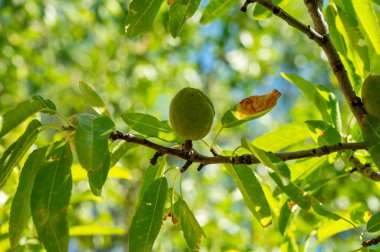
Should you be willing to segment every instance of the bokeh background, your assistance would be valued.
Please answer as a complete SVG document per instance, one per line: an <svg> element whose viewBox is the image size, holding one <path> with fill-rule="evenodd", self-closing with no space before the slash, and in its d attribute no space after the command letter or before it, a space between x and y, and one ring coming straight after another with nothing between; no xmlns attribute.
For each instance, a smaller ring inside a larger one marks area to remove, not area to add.
<svg viewBox="0 0 380 252"><path fill-rule="evenodd" d="M219 146L231 150L238 146L243 136L251 140L286 123L322 119L317 109L291 84L281 77L280 72L295 73L314 83L324 84L334 91L340 103L345 132L351 129L351 115L338 90L336 81L322 51L311 40L276 17L259 16L252 17L252 5L247 13L241 13L239 3L224 17L205 25L199 23L202 11L208 1L202 1L201 6L185 27L181 36L174 39L166 28L168 21L168 6L164 3L151 31L138 38L130 39L124 34L129 1L106 0L54 1L1 0L0 5L0 114L36 93L51 99L61 113L68 116L89 111L79 92L78 82L82 80L91 85L101 94L112 114L118 130L129 132L121 117L124 112L148 113L162 120L167 119L170 100L179 89L189 86L202 89L214 103L217 113L213 130L205 140L210 144L220 126L220 116L234 104L249 95L270 93L275 87L283 94L274 110L266 116L237 128L224 130L217 141ZM184 196L204 230L208 238L202 242L201 251L287 251L279 245L291 243L301 251L346 251L361 246L357 233L350 230L329 236L322 241L315 237L317 230L334 230L334 223L326 222L305 212L299 212L289 237L285 238L278 232L276 223L264 230L248 210L232 180L221 166L213 165L198 174L192 166L182 179ZM70 251L125 251L127 247L128 226L133 215L139 184L153 151L138 146L126 154L117 165L120 178L109 178L105 185L103 196L99 198L91 195L85 176L78 165L72 168L75 181L69 214L70 225L83 227L71 230ZM333 210L359 213L376 212L380 209L379 186L353 174L331 181L316 193ZM167 219L154 245L154 251L187 251L187 246L178 228ZM0 251L9 249L6 226L9 216L9 208L19 174L16 170L7 185L0 193ZM302 2L282 1L281 5L290 13L307 24L312 23ZM334 163L329 162L313 176L336 176L345 166L339 160ZM31 225L24 241L25 251L42 249L38 244L35 231ZM22 131L22 127L0 140L0 154ZM37 141L42 144L54 136L54 132L45 132ZM265 193L271 193L273 187L262 175ZM168 166L181 166L181 161L169 157ZM297 149L312 146L312 140L293 147ZM207 149L199 142L195 146L207 154ZM274 211L279 211L279 202L271 202ZM259 173L265 168L257 166Z"/></svg>

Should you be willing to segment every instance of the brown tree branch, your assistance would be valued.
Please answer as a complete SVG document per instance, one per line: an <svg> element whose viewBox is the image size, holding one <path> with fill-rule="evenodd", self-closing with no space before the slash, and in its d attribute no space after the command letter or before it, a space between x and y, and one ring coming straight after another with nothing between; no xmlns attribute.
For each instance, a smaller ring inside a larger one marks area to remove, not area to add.
<svg viewBox="0 0 380 252"><path fill-rule="evenodd" d="M246 0L244 4L241 8L241 10L245 13L247 8L248 4L257 2L256 3L261 5L269 10L275 15L279 17L285 21L291 26L302 32L308 36L309 38L313 40L320 45L324 43L324 37L319 33L309 26L301 22L289 14L281 8L278 6L272 3L272 1L264 0Z"/></svg>
<svg viewBox="0 0 380 252"><path fill-rule="evenodd" d="M379 243L380 243L380 236L379 236L377 237L376 237L368 241L363 241L361 245L363 246L361 247L365 247L363 248L373 246Z"/></svg>
<svg viewBox="0 0 380 252"><path fill-rule="evenodd" d="M351 171L351 172L356 171L360 172L362 174L366 177L375 181L380 181L380 172L374 171L371 166L370 164L362 164L356 157L352 156L349 159L350 162L353 163L354 167Z"/></svg>
<svg viewBox="0 0 380 252"><path fill-rule="evenodd" d="M316 31L324 37L324 43L319 44L325 53L328 59L330 65L339 83L340 89L341 89L350 108L357 120L359 125L363 126L363 118L366 113L360 98L356 94L349 79L347 72L331 40L329 35L328 26L320 9L316 0L303 0L313 21Z"/></svg>
<svg viewBox="0 0 380 252"><path fill-rule="evenodd" d="M337 79L341 90L352 112L360 125L363 126L363 118L366 113L360 98L356 94L349 79L347 72L330 38L327 24L316 0L304 0L306 6L315 26L315 30L309 26L306 25L289 14L280 7L272 3L272 1L266 0L247 0L242 7L242 11L246 10L248 4L256 2L271 11L275 15L281 18L291 26L304 33L321 47L327 56L329 63Z"/></svg>
<svg viewBox="0 0 380 252"><path fill-rule="evenodd" d="M161 155L166 155L164 154L172 155L192 163L196 162L200 164L200 168L210 164L256 164L261 162L253 155L247 154L236 156L232 156L234 157L220 155L214 156L206 156L201 154L194 150L189 152L182 149L172 148L166 147L152 142L146 139L138 137L132 134L124 134L118 131L114 131L110 136L113 141L118 139L148 147L155 150ZM284 161L312 157L318 157L339 151L350 150L367 149L364 142L359 142L355 143L341 143L334 145L326 146L310 149L291 152L280 152L274 153L278 158Z"/></svg>

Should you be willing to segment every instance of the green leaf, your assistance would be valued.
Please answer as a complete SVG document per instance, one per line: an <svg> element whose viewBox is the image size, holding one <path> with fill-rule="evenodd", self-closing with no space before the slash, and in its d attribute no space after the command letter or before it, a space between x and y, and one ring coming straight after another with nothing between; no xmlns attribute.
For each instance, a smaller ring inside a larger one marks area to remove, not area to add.
<svg viewBox="0 0 380 252"><path fill-rule="evenodd" d="M36 228L39 237L47 251L68 251L69 233L68 222L66 218L71 194L72 183L71 174L72 154L68 144L52 149L47 158L47 162L38 172L34 184L31 199L31 210L34 224Z"/></svg>
<svg viewBox="0 0 380 252"><path fill-rule="evenodd" d="M315 198L313 196L312 203L312 207L313 209L318 215L329 218L329 219L336 220L343 219L342 217L337 214L336 214L329 209L320 202Z"/></svg>
<svg viewBox="0 0 380 252"><path fill-rule="evenodd" d="M12 247L15 247L18 243L24 230L31 215L30 202L34 181L38 171L40 167L44 164L47 147L34 150L29 156L24 165L19 179L19 183L14 197L12 201L9 224L9 236L10 242Z"/></svg>
<svg viewBox="0 0 380 252"><path fill-rule="evenodd" d="M23 102L19 104L14 108L6 112L2 117L2 125L0 133L0 139L5 135L11 130L20 124L24 121L29 117L36 113L44 110L50 113L54 112L56 109L54 104L50 100L46 100L40 96L36 95L31 100Z"/></svg>
<svg viewBox="0 0 380 252"><path fill-rule="evenodd" d="M258 148L268 151L272 151L274 152L282 150L295 144L305 140L310 137L310 135L306 126L304 123L291 123L280 127L263 135L258 137L252 141L252 144Z"/></svg>
<svg viewBox="0 0 380 252"><path fill-rule="evenodd" d="M178 138L170 127L167 121L160 121L156 118L150 115L141 113L126 113L121 117L127 125L132 129L146 136L151 137L155 137L165 141L173 142L178 141Z"/></svg>
<svg viewBox="0 0 380 252"><path fill-rule="evenodd" d="M32 120L27 127L25 131L3 154L0 160L0 188L2 188L5 184L14 167L15 167L36 139L40 131L39 128L42 124L37 120Z"/></svg>
<svg viewBox="0 0 380 252"><path fill-rule="evenodd" d="M364 127L362 128L363 134L364 139L366 142L367 147L372 158L377 167L380 167L380 120L377 118L367 114L365 117L364 122Z"/></svg>
<svg viewBox="0 0 380 252"><path fill-rule="evenodd" d="M319 146L328 145L338 144L341 140L341 137L338 131L329 124L323 121L311 120L305 122L307 125L314 140Z"/></svg>
<svg viewBox="0 0 380 252"><path fill-rule="evenodd" d="M360 23L369 39L370 44L371 43L375 50L376 54L380 54L380 31L377 18L376 13L372 5L370 0L363 0L361 1L351 0L357 16L360 22Z"/></svg>
<svg viewBox="0 0 380 252"><path fill-rule="evenodd" d="M198 8L200 3L200 0L176 0L171 6L170 4L169 17L169 29L170 31L172 36L175 37L179 36L187 19L191 18L194 14Z"/></svg>
<svg viewBox="0 0 380 252"><path fill-rule="evenodd" d="M283 176L285 180L289 180L290 178L290 171L284 162L277 157L273 154L264 151L258 148L249 142L247 139L244 138L240 141L242 141L242 146L248 150L265 165L270 168L277 173Z"/></svg>
<svg viewBox="0 0 380 252"><path fill-rule="evenodd" d="M272 16L272 12L267 9L261 5L257 4L256 4L253 11L253 18L256 20L263 20L267 19Z"/></svg>
<svg viewBox="0 0 380 252"><path fill-rule="evenodd" d="M143 200L146 191L153 181L161 177L162 177L164 171L167 163L166 159L160 158L156 165L149 165L144 174L143 178L141 182L140 187L138 194L138 198L137 202L138 202L137 206L139 206Z"/></svg>
<svg viewBox="0 0 380 252"><path fill-rule="evenodd" d="M132 143L124 141L122 141L112 150L111 159L111 167L113 167L120 159L120 158L130 150L138 146L137 144Z"/></svg>
<svg viewBox="0 0 380 252"><path fill-rule="evenodd" d="M133 0L129 7L128 12L126 23L126 31L128 37L135 37L144 33L150 29L159 10L163 0Z"/></svg>
<svg viewBox="0 0 380 252"><path fill-rule="evenodd" d="M177 216L179 217L180 221L181 228L183 232L184 237L191 251L199 251L202 238L206 238L206 236L201 226L200 226L193 213L184 200L181 198L174 204L174 208Z"/></svg>
<svg viewBox="0 0 380 252"><path fill-rule="evenodd" d="M226 164L225 167L232 177L235 183L239 189L247 206L263 227L266 227L272 223L272 217L270 207L263 190L260 184L255 175L252 171L251 168L245 165L230 165Z"/></svg>
<svg viewBox="0 0 380 252"><path fill-rule="evenodd" d="M366 231L372 233L379 231L380 231L380 212L378 212L378 213L374 215L368 220L367 224Z"/></svg>
<svg viewBox="0 0 380 252"><path fill-rule="evenodd" d="M235 114L237 110L237 105L234 106L234 107L224 113L221 119L222 124L224 128L231 128L236 127L246 122L259 118L263 116L273 109L273 108L268 109L256 114L252 116L246 117L242 119L238 119Z"/></svg>
<svg viewBox="0 0 380 252"><path fill-rule="evenodd" d="M282 76L291 83L293 84L304 93L305 96L314 104L321 114L323 119L323 120L328 122L333 123L328 112L328 109L326 101L318 91L317 86L312 83L295 74L291 74L281 73Z"/></svg>
<svg viewBox="0 0 380 252"><path fill-rule="evenodd" d="M121 227L110 226L90 225L92 224L88 225L71 226L69 232L70 236L94 236L98 235L107 236L121 236L125 235L125 228Z"/></svg>
<svg viewBox="0 0 380 252"><path fill-rule="evenodd" d="M86 115L82 114L77 116L78 122L74 138L74 142L79 162L83 168L88 171L94 172L99 170L103 167L104 161L108 151L108 141L109 135L114 129L114 124L109 117L103 116L96 117L92 115Z"/></svg>
<svg viewBox="0 0 380 252"><path fill-rule="evenodd" d="M151 251L155 240L158 234L162 224L163 213L168 187L167 180L164 176L160 178L155 180L149 187L144 195L143 201L137 209L132 221L130 228L129 239L129 251L140 252L147 252Z"/></svg>
<svg viewBox="0 0 380 252"><path fill-rule="evenodd" d="M105 115L109 117L111 117L109 111L108 111L104 102L99 94L89 85L82 81L80 81L79 84L80 91L84 99L97 113L101 115Z"/></svg>
<svg viewBox="0 0 380 252"><path fill-rule="evenodd" d="M279 219L278 218L279 224L279 230L282 235L284 235L285 231L291 215L291 210L289 206L289 202L291 201L287 200L282 206L280 210Z"/></svg>
<svg viewBox="0 0 380 252"><path fill-rule="evenodd" d="M95 170L89 170L88 169L87 174L89 181L90 188L94 195L99 196L101 196L102 188L107 178L110 167L110 154L108 150L107 149L106 153L101 169Z"/></svg>
<svg viewBox="0 0 380 252"><path fill-rule="evenodd" d="M202 15L200 22L204 24L208 23L222 16L228 12L233 6L237 5L237 2L232 0L210 0L209 4L206 7Z"/></svg>

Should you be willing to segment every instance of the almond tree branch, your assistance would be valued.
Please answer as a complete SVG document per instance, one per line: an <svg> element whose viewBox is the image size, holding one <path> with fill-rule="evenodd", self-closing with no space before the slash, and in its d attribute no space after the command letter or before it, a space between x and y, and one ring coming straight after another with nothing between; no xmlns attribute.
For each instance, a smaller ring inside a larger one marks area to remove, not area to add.
<svg viewBox="0 0 380 252"><path fill-rule="evenodd" d="M379 243L380 243L380 236L377 237L372 239L368 241L363 241L362 244L361 244L363 248L373 246Z"/></svg>
<svg viewBox="0 0 380 252"><path fill-rule="evenodd" d="M327 57L330 65L339 83L340 88L342 91L350 108L357 120L360 125L363 126L363 118L366 113L360 98L356 94L349 79L347 72L330 38L329 33L328 26L320 9L316 0L303 0L313 21L316 31L320 34L325 37L325 42L320 45Z"/></svg>
<svg viewBox="0 0 380 252"><path fill-rule="evenodd" d="M274 4L269 0L246 0L241 9L242 11L246 11L248 4L256 2L269 10L275 15L281 18L291 26L304 33L321 47L325 53L328 59L330 65L338 81L339 85L352 112L360 125L363 126L363 118L366 113L360 98L356 94L349 79L347 72L330 38L327 24L316 0L304 0L305 4L316 28L314 29L306 25L289 14L280 7Z"/></svg>
<svg viewBox="0 0 380 252"><path fill-rule="evenodd" d="M110 136L113 141L118 139L148 147L155 150L160 155L166 155L164 154L172 155L187 161L187 163L198 163L201 165L199 170L206 165L213 164L257 164L261 162L253 155L247 154L233 157L220 155L214 156L206 156L201 154L194 150L190 151L191 152L177 148L171 148L160 145L143 138L138 137L132 134L124 134L118 131L114 131ZM367 149L364 142L358 142L354 143L341 143L334 145L326 146L310 149L291 152L279 152L273 154L284 161L312 157L318 157L330 154L331 153L339 151L365 149Z"/></svg>

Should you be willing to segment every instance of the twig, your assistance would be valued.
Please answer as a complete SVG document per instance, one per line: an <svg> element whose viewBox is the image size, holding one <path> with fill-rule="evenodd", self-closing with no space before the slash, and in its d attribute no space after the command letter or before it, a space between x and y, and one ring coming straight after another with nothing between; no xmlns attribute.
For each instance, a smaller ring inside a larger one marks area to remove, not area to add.
<svg viewBox="0 0 380 252"><path fill-rule="evenodd" d="M371 179L375 181L380 181L380 172L374 171L369 163L363 164L356 158L356 157L352 156L348 160L354 164L354 168L349 172L352 172L357 171L361 173L366 177Z"/></svg>
<svg viewBox="0 0 380 252"><path fill-rule="evenodd" d="M377 237L372 239L368 241L363 241L361 245L363 246L361 247L369 247L377 244L380 243L380 236Z"/></svg>
<svg viewBox="0 0 380 252"><path fill-rule="evenodd" d="M325 43L319 44L325 53L328 59L330 65L339 83L340 88L344 95L346 100L349 105L352 112L360 125L363 126L363 118L366 113L360 98L356 94L349 79L347 72L331 40L329 35L328 26L320 9L316 0L303 0L313 21L316 31L324 37Z"/></svg>
<svg viewBox="0 0 380 252"><path fill-rule="evenodd" d="M125 141L134 143L148 147L157 151L162 155L169 154L185 160L202 164L203 166L211 164L256 164L261 162L253 155L247 154L233 157L220 155L216 156L206 156L201 154L194 150L193 149L190 153L182 149L171 148L160 145L136 136L132 134L124 134L118 131L114 131L109 137L113 140L120 139ZM339 151L350 150L367 149L367 148L364 142L358 142L356 143L341 143L334 145L292 152L280 152L274 153L278 158L284 161L312 157L318 157Z"/></svg>
<svg viewBox="0 0 380 252"><path fill-rule="evenodd" d="M242 11L244 11L248 4L254 2L261 5L269 10L275 15L279 17L285 21L291 26L302 32L308 36L309 38L313 40L320 45L324 43L324 37L319 33L309 26L301 22L282 9L282 8L272 3L272 1L266 0L247 0L242 7Z"/></svg>
<svg viewBox="0 0 380 252"><path fill-rule="evenodd" d="M323 15L319 8L317 0L304 0L305 4L316 28L314 29L298 20L289 14L280 7L272 3L272 1L266 0L255 0L254 2L263 6L285 21L291 26L304 33L321 47L327 56L329 63L337 79L340 87L351 110L360 125L363 126L363 118L366 113L360 98L356 94L349 79L347 72L332 42L328 33L328 27ZM248 5L253 0L247 0L243 7Z"/></svg>

